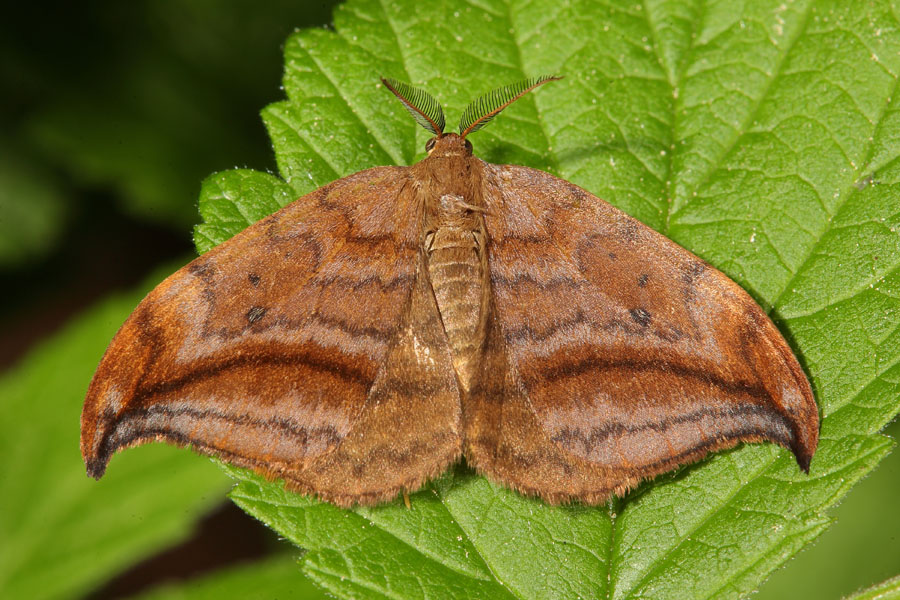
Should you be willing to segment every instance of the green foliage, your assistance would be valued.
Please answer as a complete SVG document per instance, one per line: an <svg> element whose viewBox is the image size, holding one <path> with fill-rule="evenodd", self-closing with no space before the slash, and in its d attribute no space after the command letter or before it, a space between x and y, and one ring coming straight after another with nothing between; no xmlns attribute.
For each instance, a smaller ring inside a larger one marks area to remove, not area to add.
<svg viewBox="0 0 900 600"><path fill-rule="evenodd" d="M280 44L294 28L327 22L330 12L329 2L299 3L294 0L270 0L263 9L254 0L198 0L188 3L170 0L138 0L125 3L101 0L90 5L55 5L52 19L47 19L47 10L27 4L10 8L0 26L0 89L11 110L0 112L0 137L18 137L21 145L34 148L54 169L65 172L79 187L112 192L121 209L135 217L177 227L181 231L196 222L197 181L223 164L265 166L272 160L255 115L261 105L273 97L278 78Z"/></svg>
<svg viewBox="0 0 900 600"><path fill-rule="evenodd" d="M115 458L101 484L86 477L79 450L79 419L87 385L112 335L151 286L145 285L139 292L112 299L95 308L35 351L14 371L0 379L0 455L5 459L0 485L0 597L37 599L79 596L139 559L186 537L196 519L218 501L227 488L227 481L209 461L161 444L140 448Z"/></svg>
<svg viewBox="0 0 900 600"><path fill-rule="evenodd" d="M43 169L17 156L14 150L0 141L0 193L0 268L14 267L39 258L51 249L58 237L67 213L67 208L61 193L50 175Z"/></svg>
<svg viewBox="0 0 900 600"><path fill-rule="evenodd" d="M606 199L693 250L736 279L765 306L793 344L813 382L822 413L822 440L809 477L801 473L788 452L771 445L746 446L649 482L625 498L602 507L550 507L499 488L465 470L456 470L414 496L411 511L396 505L345 512L293 494L243 471L228 469L243 481L232 494L236 502L308 552L302 563L305 574L341 597L572 597L735 598L745 596L830 523L826 511L889 452L892 440L877 433L898 413L900 212L897 202L900 125L895 105L900 39L891 9L883 3L759 1L741 6L674 1L612 6L586 2L444 4L353 0L336 10L334 31L300 31L286 43L285 100L263 110L282 177L297 196L352 172L376 165L409 164L421 156L425 136L378 83L379 74L405 80L434 94L451 115L493 86L542 73L559 73L567 78L516 102L491 128L472 136L476 153L487 161L516 163L549 170ZM207 184L221 213L230 189L242 189L255 176L233 171L213 176ZM206 223L197 230L206 242L219 243L247 222L219 223L200 198ZM260 173L260 197L272 192L264 206L282 205L284 189Z"/></svg>
<svg viewBox="0 0 900 600"><path fill-rule="evenodd" d="M900 544L895 532L900 531L900 512L896 511L897 494L900 489L900 454L894 451L880 463L877 469L860 482L844 500L829 512L836 524L826 530L824 534L789 563L788 567L775 572L754 597L755 600L779 600L792 597L827 598L835 599L876 581L888 578L898 573L898 560ZM896 420L883 432L896 439L900 432L900 421Z"/></svg>
<svg viewBox="0 0 900 600"><path fill-rule="evenodd" d="M898 576L875 585L850 596L847 600L895 600L900 597L900 576Z"/></svg>
<svg viewBox="0 0 900 600"><path fill-rule="evenodd" d="M258 600L286 599L301 600L325 600L325 594L315 588L313 584L298 574L296 559L286 556L277 556L260 562L215 572L211 575L184 583L175 583L165 584L147 593L137 596L135 600L218 600L225 599Z"/></svg>

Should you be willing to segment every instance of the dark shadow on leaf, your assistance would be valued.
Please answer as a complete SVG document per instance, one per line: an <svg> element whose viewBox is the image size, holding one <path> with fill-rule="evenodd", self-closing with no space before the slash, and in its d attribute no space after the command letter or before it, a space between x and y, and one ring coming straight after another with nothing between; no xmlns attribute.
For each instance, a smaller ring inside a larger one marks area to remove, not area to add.
<svg viewBox="0 0 900 600"><path fill-rule="evenodd" d="M653 140L647 139L640 139L632 140L627 144L618 139L613 141L597 142L593 144L569 148L555 153L557 163L561 166L575 162L581 162L591 159L601 159L610 154L633 153L638 150L650 153L668 152L669 148Z"/></svg>
<svg viewBox="0 0 900 600"><path fill-rule="evenodd" d="M518 147L502 143L494 146L486 147L480 154L476 145L475 154L488 163L499 164L536 165L545 165L540 168L547 168L550 166L546 158L534 153L528 152Z"/></svg>
<svg viewBox="0 0 900 600"><path fill-rule="evenodd" d="M800 364L810 384L819 409L820 424L823 417L822 410L820 402L821 394L819 393L816 380L810 376L811 370L806 358L803 354L792 331L789 327L787 322L780 314L777 308L770 309L769 315L773 322L789 345L794 355Z"/></svg>

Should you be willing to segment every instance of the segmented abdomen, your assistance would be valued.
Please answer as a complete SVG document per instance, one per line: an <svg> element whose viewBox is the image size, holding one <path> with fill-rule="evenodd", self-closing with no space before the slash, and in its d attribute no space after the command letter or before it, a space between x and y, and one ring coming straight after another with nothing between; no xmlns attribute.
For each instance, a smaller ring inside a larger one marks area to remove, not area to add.
<svg viewBox="0 0 900 600"><path fill-rule="evenodd" d="M473 231L460 227L448 226L437 229L430 247L428 269L438 308L450 344L454 366L462 386L468 390L480 356L483 333L480 326L482 317L482 301L486 279L477 241Z"/></svg>

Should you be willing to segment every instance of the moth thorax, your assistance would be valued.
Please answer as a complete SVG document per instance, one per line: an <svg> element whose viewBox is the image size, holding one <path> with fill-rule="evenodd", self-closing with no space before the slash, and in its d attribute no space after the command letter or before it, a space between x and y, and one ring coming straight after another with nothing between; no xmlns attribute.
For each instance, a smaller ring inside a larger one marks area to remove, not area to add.
<svg viewBox="0 0 900 600"><path fill-rule="evenodd" d="M436 218L425 239L428 272L445 332L451 348L453 364L462 387L468 392L480 361L485 332L488 285L486 256L484 250L484 228L482 214L478 208L467 203L462 196L446 194L439 199Z"/></svg>

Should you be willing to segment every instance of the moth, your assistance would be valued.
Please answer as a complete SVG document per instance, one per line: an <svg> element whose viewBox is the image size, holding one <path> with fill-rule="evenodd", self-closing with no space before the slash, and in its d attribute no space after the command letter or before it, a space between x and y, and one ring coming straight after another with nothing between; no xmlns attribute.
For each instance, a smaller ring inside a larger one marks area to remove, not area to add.
<svg viewBox="0 0 900 600"><path fill-rule="evenodd" d="M99 479L116 450L155 440L180 445L284 481L287 488L344 506L376 504L415 490L461 458L491 480L554 504L575 501L596 505L652 477L741 442L771 441L789 449L806 472L818 442L818 411L809 383L786 342L761 308L732 280L683 248L572 183L528 167L490 164L475 157L468 138L523 94L558 78L546 76L500 88L476 100L463 112L458 133L445 133L442 107L425 92L389 78L381 81L430 134L426 158L411 167L379 166L346 177L311 192L201 256L165 280L140 303L112 341L90 385L82 415L81 449L89 475Z"/></svg>

